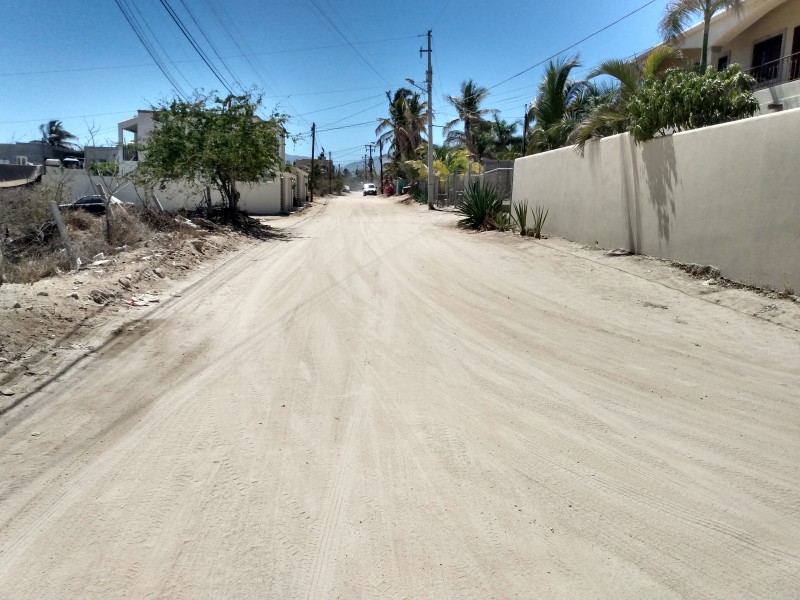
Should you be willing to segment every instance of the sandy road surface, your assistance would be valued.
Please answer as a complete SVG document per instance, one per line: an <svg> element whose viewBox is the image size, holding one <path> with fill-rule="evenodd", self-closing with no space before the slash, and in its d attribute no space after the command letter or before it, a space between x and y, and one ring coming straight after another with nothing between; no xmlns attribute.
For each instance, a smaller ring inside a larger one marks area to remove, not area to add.
<svg viewBox="0 0 800 600"><path fill-rule="evenodd" d="M75 598L797 598L800 585L800 334L685 291L698 284L664 267L647 267L649 275L625 273L618 259L582 256L556 240L541 244L501 235L471 235L454 229L454 216L354 195L333 200L315 217L296 226L292 240L251 247L174 301L0 418L0 597L12 599Z"/></svg>

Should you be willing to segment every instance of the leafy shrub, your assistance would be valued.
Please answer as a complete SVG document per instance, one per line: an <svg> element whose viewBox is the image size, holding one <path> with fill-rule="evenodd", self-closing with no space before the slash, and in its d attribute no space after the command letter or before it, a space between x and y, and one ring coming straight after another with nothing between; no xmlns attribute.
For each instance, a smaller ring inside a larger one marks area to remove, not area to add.
<svg viewBox="0 0 800 600"><path fill-rule="evenodd" d="M678 132L732 121L753 116L758 110L759 104L753 93L756 83L754 78L743 73L739 65L732 65L720 71L710 65L704 74L678 69L668 69L661 78L649 77L634 93L628 105L630 116L630 133L637 142L647 141L659 134L664 135L672 131Z"/></svg>
<svg viewBox="0 0 800 600"><path fill-rule="evenodd" d="M461 201L456 207L456 211L465 217L459 221L459 226L483 231L495 228L495 218L502 210L502 199L498 191L493 187L486 185L479 181L475 181L467 187Z"/></svg>
<svg viewBox="0 0 800 600"><path fill-rule="evenodd" d="M409 191L409 195L417 202L422 203L427 203L427 188L417 184L411 187Z"/></svg>
<svg viewBox="0 0 800 600"><path fill-rule="evenodd" d="M90 170L93 175L108 176L114 176L118 175L119 171L119 167L117 163L113 162L96 162L91 165Z"/></svg>

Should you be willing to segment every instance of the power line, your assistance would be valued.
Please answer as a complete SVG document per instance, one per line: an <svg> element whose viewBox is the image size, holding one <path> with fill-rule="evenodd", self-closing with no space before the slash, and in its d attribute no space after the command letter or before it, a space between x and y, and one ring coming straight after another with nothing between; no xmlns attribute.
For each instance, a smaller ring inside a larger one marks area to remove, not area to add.
<svg viewBox="0 0 800 600"><path fill-rule="evenodd" d="M342 118L327 124L322 125L321 127L327 127L331 125L337 124L348 119L358 115L369 111L379 107L384 106L384 101L375 105L362 110Z"/></svg>
<svg viewBox="0 0 800 600"><path fill-rule="evenodd" d="M206 42L216 57L225 68L230 76L234 83L238 84L239 88L244 92L244 87L235 75L225 60L220 55L213 42L209 38L197 20L194 14L188 6L185 0L179 0L184 9L192 20L200 33L206 41Z"/></svg>
<svg viewBox="0 0 800 600"><path fill-rule="evenodd" d="M316 110L300 114L294 115L295 116L300 117L318 113L358 103L363 102L374 99L379 97L382 98L383 94L375 95L357 100Z"/></svg>
<svg viewBox="0 0 800 600"><path fill-rule="evenodd" d="M316 1L317 0L310 0L311 3L317 10L334 29L342 38L353 51L382 81L388 85L388 81L377 70L352 43L349 39L333 21L322 9Z"/></svg>
<svg viewBox="0 0 800 600"><path fill-rule="evenodd" d="M164 76L170 83L177 94L185 99L185 93L161 59L155 49L147 38L130 11L130 7L125 2L125 0L115 0L116 5L120 10L131 28L148 53Z"/></svg>
<svg viewBox="0 0 800 600"><path fill-rule="evenodd" d="M435 29L439 21L449 7L452 1L453 0L447 0L447 1L434 20L434 21L430 29Z"/></svg>
<svg viewBox="0 0 800 600"><path fill-rule="evenodd" d="M209 69L228 92L233 95L234 93L232 88L216 68L181 20L167 0L160 0L161 4L167 12L175 24Z"/></svg>
<svg viewBox="0 0 800 600"><path fill-rule="evenodd" d="M340 126L336 127L332 127L317 131L327 132L331 131L344 129L361 127L369 125L370 126L374 126L376 122L372 121L368 121L366 122L358 123Z"/></svg>
<svg viewBox="0 0 800 600"><path fill-rule="evenodd" d="M648 2L618 19L565 48L543 60L487 88L489 90L493 89L526 73L538 67L594 37L607 30L630 17L656 2L658 0L649 0Z"/></svg>
<svg viewBox="0 0 800 600"><path fill-rule="evenodd" d="M278 86L265 70L264 72L259 68L250 60L250 56L255 56L244 38L242 38L242 42L247 48L248 52L245 51L240 44L238 38L233 32L228 23L227 12L223 10L220 10L215 0L205 0L205 4L210 8L216 19L235 46L241 55L252 69L254 74L261 79L261 81L265 88L271 87L278 93ZM266 85L269 79L271 85ZM232 56L226 58L236 58Z"/></svg>

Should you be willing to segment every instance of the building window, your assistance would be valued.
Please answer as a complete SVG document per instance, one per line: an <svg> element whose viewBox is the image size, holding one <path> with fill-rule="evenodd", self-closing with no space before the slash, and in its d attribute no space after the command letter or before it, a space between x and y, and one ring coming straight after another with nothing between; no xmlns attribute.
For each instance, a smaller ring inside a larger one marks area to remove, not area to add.
<svg viewBox="0 0 800 600"><path fill-rule="evenodd" d="M720 71L728 67L730 59L730 55L729 54L723 56L719 58L717 66L717 69Z"/></svg>
<svg viewBox="0 0 800 600"><path fill-rule="evenodd" d="M751 73L759 83L767 82L778 79L783 38L783 34L780 34L758 43L754 45Z"/></svg>

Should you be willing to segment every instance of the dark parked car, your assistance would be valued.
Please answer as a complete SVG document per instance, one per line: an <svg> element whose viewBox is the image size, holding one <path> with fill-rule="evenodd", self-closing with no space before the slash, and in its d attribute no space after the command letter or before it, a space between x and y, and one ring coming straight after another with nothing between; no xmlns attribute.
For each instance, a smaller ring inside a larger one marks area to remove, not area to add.
<svg viewBox="0 0 800 600"><path fill-rule="evenodd" d="M93 214L105 214L105 205L101 196L99 195L90 195L88 196L84 196L72 203L59 205L59 208L63 210L84 210ZM112 205L116 206L130 204L122 201L117 198L112 196L110 201Z"/></svg>

